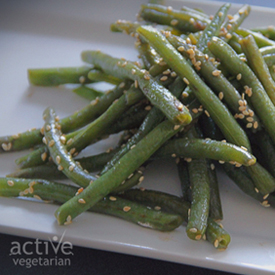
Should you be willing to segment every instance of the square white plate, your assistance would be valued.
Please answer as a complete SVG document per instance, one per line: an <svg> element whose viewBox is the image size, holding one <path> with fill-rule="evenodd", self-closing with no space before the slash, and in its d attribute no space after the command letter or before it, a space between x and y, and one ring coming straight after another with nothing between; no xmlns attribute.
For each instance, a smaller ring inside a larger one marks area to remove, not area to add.
<svg viewBox="0 0 275 275"><path fill-rule="evenodd" d="M122 34L109 33L109 24L118 19L134 20L142 1L111 0L105 1L90 1L56 0L42 1L31 0L25 1L3 1L0 12L0 92L1 96L0 107L0 136L12 134L43 125L42 114L46 107L53 106L61 118L88 104L65 88L46 88L29 86L26 73L28 68L82 65L80 54L83 49L99 49L112 55L135 60L137 54L134 49L133 39ZM0 232L35 238L46 239L62 235L65 231L65 239L76 245L148 257L244 274L270 274L275 272L275 262L274 209L266 209L245 195L225 176L220 175L224 219L223 224L232 237L232 242L225 252L217 252L208 242L195 242L188 239L183 226L170 233L162 233L139 227L115 218L91 213L82 214L69 226L58 226L53 214L57 206L15 199L0 198ZM179 195L180 186L175 165L167 162L156 162L149 167L145 174L144 187L153 188ZM246 20L245 25L250 27L273 24L275 10L265 8L253 7L250 17ZM4 176L17 168L13 161L26 152L0 154L0 176ZM201 8L209 14L214 14L222 3L201 1L185 1L184 5ZM106 144L100 143L92 147L89 153L98 153L112 145L112 140ZM168 1L171 6L180 7L184 2ZM233 6L232 13L236 10L237 6Z"/></svg>

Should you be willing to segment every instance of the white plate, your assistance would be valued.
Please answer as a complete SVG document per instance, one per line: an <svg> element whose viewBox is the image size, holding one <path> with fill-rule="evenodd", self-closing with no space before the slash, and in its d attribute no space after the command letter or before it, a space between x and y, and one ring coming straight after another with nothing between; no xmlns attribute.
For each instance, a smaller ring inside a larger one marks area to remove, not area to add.
<svg viewBox="0 0 275 275"><path fill-rule="evenodd" d="M61 118L85 106L86 102L63 88L55 89L29 86L26 73L27 68L81 65L80 52L86 49L100 49L113 55L133 59L137 58L132 39L122 34L109 33L109 24L117 19L133 19L143 1L110 0L106 1L84 1L62 0L40 1L32 0L30 1L18 1L14 6L12 0L1 5L0 18L0 56L1 64L0 83L1 102L0 135L12 134L42 125L42 112L48 106L54 107ZM171 233L162 233L142 228L120 220L102 215L89 213L81 214L69 227L58 226L53 215L57 206L15 199L0 198L0 231L4 233L43 239L61 236L65 231L65 239L77 245L153 258L245 274L269 274L275 272L275 262L274 209L263 208L256 202L244 195L225 176L220 177L224 217L223 225L231 233L232 241L226 252L217 252L208 242L195 242L188 239L183 226ZM170 192L179 195L179 183L174 165L166 163L154 163L146 172L144 186ZM275 11L271 9L253 8L251 15L245 24L249 26L266 25L273 23ZM14 160L26 152L4 154L0 155L0 175L3 176L15 170ZM183 3L192 7L200 7L212 15L222 3L199 1L187 2ZM101 152L107 145L101 143L92 148L91 152ZM180 6L179 2L168 2L172 5Z"/></svg>

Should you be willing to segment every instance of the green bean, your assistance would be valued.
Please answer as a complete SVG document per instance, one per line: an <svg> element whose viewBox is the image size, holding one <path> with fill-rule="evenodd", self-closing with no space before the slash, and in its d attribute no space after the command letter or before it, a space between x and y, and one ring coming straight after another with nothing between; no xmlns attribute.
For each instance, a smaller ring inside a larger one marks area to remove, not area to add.
<svg viewBox="0 0 275 275"><path fill-rule="evenodd" d="M269 46L273 46L275 45L275 41L273 41L264 36L259 33L257 33L253 31L246 29L242 28L238 28L235 32L241 36L246 37L249 35L252 35L254 38L259 48Z"/></svg>
<svg viewBox="0 0 275 275"><path fill-rule="evenodd" d="M83 61L93 64L96 68L100 68L107 73L113 75L117 77L128 78L134 80L138 85L143 92L145 96L149 99L152 104L158 108L165 114L167 118L175 124L181 124L185 125L191 123L191 117L186 107L181 104L168 90L150 78L149 73L138 68L135 64L116 58L114 58L106 54L104 54L99 51L86 51L82 53L82 57Z"/></svg>
<svg viewBox="0 0 275 275"><path fill-rule="evenodd" d="M55 213L55 215L59 224L63 224L70 221L77 216L88 209L103 197L117 187L150 157L162 144L181 130L183 126L177 127L167 120L161 123L156 127L145 137L136 144L136 146L129 151L109 170L91 184L80 194L78 196L71 199L66 203L59 207ZM86 202L82 204L79 203L79 199L83 200Z"/></svg>
<svg viewBox="0 0 275 275"><path fill-rule="evenodd" d="M241 40L241 45L244 52L246 56L248 63L248 64L258 78L259 80L262 84L266 92L274 105L275 103L275 83L272 78L269 72L268 67L265 62L261 54L253 36L249 35L247 37Z"/></svg>
<svg viewBox="0 0 275 275"><path fill-rule="evenodd" d="M116 85L119 85L122 81L121 79L111 76L113 75L108 75L103 72L98 70L93 69L91 70L90 70L87 76L92 82L105 82Z"/></svg>
<svg viewBox="0 0 275 275"><path fill-rule="evenodd" d="M275 169L274 171L275 165L274 167L275 161L275 148L274 144L269 136L265 131L261 131L255 135L255 137L257 144L259 147L264 157L266 166L264 165L269 172L270 172L273 177L275 177Z"/></svg>
<svg viewBox="0 0 275 275"><path fill-rule="evenodd" d="M250 150L250 145L247 137L243 129L239 125L228 110L220 101L208 86L201 80L188 63L158 31L151 27L141 27L136 30L143 37L150 42L150 43L171 67L171 68L175 70L178 75L185 79L201 103L207 110L226 137L227 140L239 146L243 146Z"/></svg>
<svg viewBox="0 0 275 275"><path fill-rule="evenodd" d="M116 99L122 95L124 90L130 86L129 82L123 83L112 90L108 92L101 97L96 99L82 109L69 116L64 118L60 120L61 127L63 132L66 133L73 131L82 127L92 121L104 112L113 102ZM4 136L0 137L0 152L8 152L27 149L32 148L37 145L42 143L42 138L41 129L33 129L28 131L21 133L13 135Z"/></svg>
<svg viewBox="0 0 275 275"><path fill-rule="evenodd" d="M256 27L252 28L251 31L258 33L260 33L264 36L272 40L275 40L275 27L271 25L270 26Z"/></svg>
<svg viewBox="0 0 275 275"><path fill-rule="evenodd" d="M271 68L272 70L272 68L275 64L275 55L273 52L272 54L268 54L263 56L264 61L266 64L268 68L268 69ZM269 74L270 74L270 70L269 69ZM272 80L274 81L273 77Z"/></svg>
<svg viewBox="0 0 275 275"><path fill-rule="evenodd" d="M90 101L93 100L94 100L98 97L102 96L103 94L103 93L92 88L84 85L82 85L78 87L74 89L73 88L73 92L79 96Z"/></svg>
<svg viewBox="0 0 275 275"><path fill-rule="evenodd" d="M210 187L210 201L209 214L209 218L210 218L217 221L218 220L222 220L223 218L223 213L221 200L220 195L219 184L215 167L214 163L213 163L209 160L207 160L208 172Z"/></svg>
<svg viewBox="0 0 275 275"><path fill-rule="evenodd" d="M206 233L206 237L208 241L214 245L214 247L221 251L226 249L231 240L231 238L229 234L217 223L216 223L211 219L209 219L207 228Z"/></svg>
<svg viewBox="0 0 275 275"><path fill-rule="evenodd" d="M202 114L204 115L201 115L198 122L201 130L203 134L206 138L208 138L219 141L223 140L224 138L220 130L215 123L212 118L206 115L207 114Z"/></svg>
<svg viewBox="0 0 275 275"><path fill-rule="evenodd" d="M167 25L184 32L195 32L204 29L210 21L209 19L194 13L187 11L176 10L169 7L167 7L160 5L145 4L147 5L142 5L138 16L147 21L164 25Z"/></svg>
<svg viewBox="0 0 275 275"><path fill-rule="evenodd" d="M178 173L181 185L181 189L182 199L189 202L191 201L191 194L190 183L189 174L188 170L187 163L184 159L178 158L180 159L176 159Z"/></svg>
<svg viewBox="0 0 275 275"><path fill-rule="evenodd" d="M155 158L171 156L175 157L188 158L206 158L238 164L241 164L246 166L250 166L256 164L256 158L251 154L247 150L230 143L225 142L206 139L194 138L178 138L170 141L161 147L153 156Z"/></svg>
<svg viewBox="0 0 275 275"><path fill-rule="evenodd" d="M53 162L49 162L42 165L37 165L32 167L20 169L14 172L7 175L7 177L26 178L41 178L49 180L55 179L61 179L66 178L65 174L57 168L57 166ZM89 171L91 173L100 171L104 166L112 157L116 153L118 149L114 149L107 152L102 153L88 157L76 158L75 161L79 162L82 168Z"/></svg>
<svg viewBox="0 0 275 275"><path fill-rule="evenodd" d="M44 141L50 153L51 157L53 161L57 166L59 170L63 172L67 177L80 186L85 187L87 186L97 178L91 175L86 171L77 163L72 159L72 154L68 152L64 140L62 143L62 133L57 124L56 119L56 115L53 109L47 108L44 112L43 117L45 121L44 128L45 129L44 134Z"/></svg>
<svg viewBox="0 0 275 275"><path fill-rule="evenodd" d="M188 160L187 166L190 184L191 194L191 203L186 231L189 238L196 240L200 240L203 236L207 227L207 223L209 214L210 202L210 181L207 164L207 160L202 158L199 158L191 160L193 161ZM193 127L187 132L186 136L189 139L199 138L200 134L198 127Z"/></svg>
<svg viewBox="0 0 275 275"><path fill-rule="evenodd" d="M231 178L236 185L246 194L251 197L259 201L262 201L262 195L259 191L255 186L253 181L247 172L244 168L245 167L239 167L237 168L229 164L225 163L222 167L225 172L229 178Z"/></svg>
<svg viewBox="0 0 275 275"><path fill-rule="evenodd" d="M87 78L89 71L93 68L88 66L87 66L84 66L80 67L76 67L54 68L46 68L32 69L28 69L28 77L29 81L32 85L43 86L56 86L69 83L78 83L82 84L92 82Z"/></svg>
<svg viewBox="0 0 275 275"><path fill-rule="evenodd" d="M234 15L225 22L220 34L219 37L225 41L228 42L234 34L240 27L240 26L250 13L251 9L250 5L243 5Z"/></svg>
<svg viewBox="0 0 275 275"><path fill-rule="evenodd" d="M206 53L208 51L207 44L210 39L214 36L216 36L219 34L221 26L224 21L226 17L231 4L227 3L223 5L222 5L216 13L212 20L211 21L206 27L202 33L196 45L199 50L204 53Z"/></svg>
<svg viewBox="0 0 275 275"><path fill-rule="evenodd" d="M87 210L94 212L111 215L147 228L162 231L170 231L174 230L182 224L183 220L181 216L177 214L173 214L158 210L150 209L143 205L117 196L106 196L95 205ZM0 178L0 195L7 197L30 197L47 201L52 201L59 204L67 201L82 190L74 186L64 184L55 182L51 182L39 179L32 180L8 178ZM132 209L129 211L125 210Z"/></svg>
<svg viewBox="0 0 275 275"><path fill-rule="evenodd" d="M220 59L223 65L232 75L236 77L237 75L241 76L240 82L243 86L252 87L252 95L248 94L249 99L255 111L261 120L266 130L275 142L275 107L266 93L263 87L255 75L249 67L244 62L240 60L237 54L224 42L218 38L213 38L209 44L209 48L213 53L216 57ZM254 123L252 127L255 127ZM245 109L247 107L242 107Z"/></svg>
<svg viewBox="0 0 275 275"><path fill-rule="evenodd" d="M190 207L190 203L181 199L180 197L170 194L158 191L152 190L148 190L144 188L138 189L130 189L119 195L124 198L142 203L149 206L154 207L160 208L167 212L176 213L182 216L186 223L188 220L188 214ZM208 224L206 230L206 235L209 242L213 244L216 249L226 249L229 244L231 240L230 235L223 229L214 221L209 217Z"/></svg>

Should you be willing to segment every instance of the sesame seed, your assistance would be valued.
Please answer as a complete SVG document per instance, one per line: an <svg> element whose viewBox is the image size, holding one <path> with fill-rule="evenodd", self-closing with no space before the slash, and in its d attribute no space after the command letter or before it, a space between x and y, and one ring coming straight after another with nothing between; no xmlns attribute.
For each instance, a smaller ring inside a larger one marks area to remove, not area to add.
<svg viewBox="0 0 275 275"><path fill-rule="evenodd" d="M149 73L145 73L144 76L145 81L146 80L150 80L150 76Z"/></svg>
<svg viewBox="0 0 275 275"><path fill-rule="evenodd" d="M193 24L195 23L195 19L191 17L189 20L190 23Z"/></svg>
<svg viewBox="0 0 275 275"><path fill-rule="evenodd" d="M51 126L50 125L46 125L46 131L50 131L51 130Z"/></svg>
<svg viewBox="0 0 275 275"><path fill-rule="evenodd" d="M131 207L129 206L124 206L123 209L124 212L126 212L130 211Z"/></svg>
<svg viewBox="0 0 275 275"><path fill-rule="evenodd" d="M267 200L265 200L260 204L265 207L270 207L270 205Z"/></svg>
<svg viewBox="0 0 275 275"><path fill-rule="evenodd" d="M55 142L56 141L52 140L49 142L49 147L50 147L54 146Z"/></svg>
<svg viewBox="0 0 275 275"><path fill-rule="evenodd" d="M174 26L178 24L178 20L176 19L172 19L170 23L173 27Z"/></svg>
<svg viewBox="0 0 275 275"><path fill-rule="evenodd" d="M221 73L221 71L219 70L214 70L213 72L212 70L212 75L215 76L219 76Z"/></svg>
<svg viewBox="0 0 275 275"><path fill-rule="evenodd" d="M252 117L248 117L245 119L249 122L253 122L254 120L254 118Z"/></svg>
<svg viewBox="0 0 275 275"><path fill-rule="evenodd" d="M165 81L169 78L166 76L162 76L160 79L160 81Z"/></svg>
<svg viewBox="0 0 275 275"><path fill-rule="evenodd" d="M1 145L3 150L6 151L12 150L11 149L12 147L12 143L10 142L8 143L2 143L2 145Z"/></svg>
<svg viewBox="0 0 275 275"><path fill-rule="evenodd" d="M121 89L125 87L125 82L121 82L118 86L120 89L121 87Z"/></svg>
<svg viewBox="0 0 275 275"><path fill-rule="evenodd" d="M29 184L29 187L31 188L37 183L35 181L31 181Z"/></svg>
<svg viewBox="0 0 275 275"><path fill-rule="evenodd" d="M237 80L241 80L242 76L240 72L239 74L237 74L236 78Z"/></svg>
<svg viewBox="0 0 275 275"><path fill-rule="evenodd" d="M41 154L41 157L42 161L46 161L47 157L47 153L45 152Z"/></svg>
<svg viewBox="0 0 275 275"><path fill-rule="evenodd" d="M163 74L164 75L169 75L171 73L170 69L168 69L164 71Z"/></svg>
<svg viewBox="0 0 275 275"><path fill-rule="evenodd" d="M134 149L136 145L135 144L131 146L130 148L132 151L133 147Z"/></svg>
<svg viewBox="0 0 275 275"><path fill-rule="evenodd" d="M246 124L246 128L252 128L253 126L254 125L250 122Z"/></svg>
<svg viewBox="0 0 275 275"><path fill-rule="evenodd" d="M195 238L196 240L200 240L202 236L203 235L196 235Z"/></svg>
<svg viewBox="0 0 275 275"><path fill-rule="evenodd" d="M244 119L245 115L245 111L244 110L244 114L239 114L239 118L242 119Z"/></svg>
<svg viewBox="0 0 275 275"><path fill-rule="evenodd" d="M75 166L73 163L72 165L70 165L68 169L70 169L68 170L72 172L74 170Z"/></svg>
<svg viewBox="0 0 275 275"><path fill-rule="evenodd" d="M232 34L228 33L224 36L228 39L231 39L232 38Z"/></svg>
<svg viewBox="0 0 275 275"><path fill-rule="evenodd" d="M34 198L38 200L42 200L40 196L37 195L33 195L33 199Z"/></svg>
<svg viewBox="0 0 275 275"><path fill-rule="evenodd" d="M146 109L144 110L149 111L153 108L149 105L144 108Z"/></svg>
<svg viewBox="0 0 275 275"><path fill-rule="evenodd" d="M59 171L61 171L65 168L61 165L57 165L59 166L57 167Z"/></svg>
<svg viewBox="0 0 275 275"><path fill-rule="evenodd" d="M210 165L211 170L214 170L215 168L215 166L212 162Z"/></svg>
<svg viewBox="0 0 275 275"><path fill-rule="evenodd" d="M75 195L79 195L82 191L83 193L84 188L82 187L78 189Z"/></svg>
<svg viewBox="0 0 275 275"><path fill-rule="evenodd" d="M263 199L266 200L268 198L269 194L265 194L267 195L263 196Z"/></svg>
<svg viewBox="0 0 275 275"><path fill-rule="evenodd" d="M238 110L242 112L246 110L246 106L241 106L238 108L240 109Z"/></svg>
<svg viewBox="0 0 275 275"><path fill-rule="evenodd" d="M224 164L226 162L222 160L219 160L220 165L221 164Z"/></svg>
<svg viewBox="0 0 275 275"><path fill-rule="evenodd" d="M144 176L141 176L139 179L139 183L140 183L144 180Z"/></svg>
<svg viewBox="0 0 275 275"><path fill-rule="evenodd" d="M138 88L138 81L136 80L135 79L134 84L135 88Z"/></svg>
<svg viewBox="0 0 275 275"><path fill-rule="evenodd" d="M112 196L110 196L109 199L111 201L116 201L118 199L116 197Z"/></svg>
<svg viewBox="0 0 275 275"><path fill-rule="evenodd" d="M71 223L72 222L72 218L71 215L68 215L66 219L66 222L63 224L67 225Z"/></svg>
<svg viewBox="0 0 275 275"><path fill-rule="evenodd" d="M192 158L184 158L185 161L190 162L192 161Z"/></svg>
<svg viewBox="0 0 275 275"><path fill-rule="evenodd" d="M197 114L198 113L198 109L197 108L193 108L192 111L193 113Z"/></svg>
<svg viewBox="0 0 275 275"><path fill-rule="evenodd" d="M78 201L79 203L84 204L87 202L82 198L81 197Z"/></svg>
<svg viewBox="0 0 275 275"><path fill-rule="evenodd" d="M14 186L14 182L12 180L8 180L7 183L9 186Z"/></svg>
<svg viewBox="0 0 275 275"><path fill-rule="evenodd" d="M223 92L220 92L218 95L219 99L222 100L224 96Z"/></svg>
<svg viewBox="0 0 275 275"><path fill-rule="evenodd" d="M208 111L206 110L204 112L209 118L210 116L210 115Z"/></svg>
<svg viewBox="0 0 275 275"><path fill-rule="evenodd" d="M180 127L180 125L175 125L174 128L174 130L178 130Z"/></svg>
<svg viewBox="0 0 275 275"><path fill-rule="evenodd" d="M77 148L71 148L69 153L72 155L75 153L76 149Z"/></svg>
<svg viewBox="0 0 275 275"><path fill-rule="evenodd" d="M158 211L162 209L161 208L160 206L155 206L154 209Z"/></svg>
<svg viewBox="0 0 275 275"><path fill-rule="evenodd" d="M177 76L176 72L171 72L171 77L176 77Z"/></svg>
<svg viewBox="0 0 275 275"><path fill-rule="evenodd" d="M189 231L193 233L196 233L198 231L197 228L190 228Z"/></svg>
<svg viewBox="0 0 275 275"><path fill-rule="evenodd" d="M56 157L56 163L59 164L60 164L61 160L61 158L58 154Z"/></svg>
<svg viewBox="0 0 275 275"><path fill-rule="evenodd" d="M254 189L256 193L259 193L259 190L255 187Z"/></svg>
<svg viewBox="0 0 275 275"><path fill-rule="evenodd" d="M188 86L190 84L187 78L184 77L183 80Z"/></svg>
<svg viewBox="0 0 275 275"><path fill-rule="evenodd" d="M243 165L241 164L236 162L235 167L241 167Z"/></svg>
<svg viewBox="0 0 275 275"><path fill-rule="evenodd" d="M188 36L186 39L186 43L189 44L191 44L191 40Z"/></svg>
<svg viewBox="0 0 275 275"><path fill-rule="evenodd" d="M132 172L128 177L128 179L132 178L134 174Z"/></svg>
<svg viewBox="0 0 275 275"><path fill-rule="evenodd" d="M134 75L136 72L136 70L134 69L131 70L132 75Z"/></svg>
<svg viewBox="0 0 275 275"><path fill-rule="evenodd" d="M171 156L174 158L177 156L174 152Z"/></svg>
<svg viewBox="0 0 275 275"><path fill-rule="evenodd" d="M216 249L219 245L219 241L220 240L216 239L213 244Z"/></svg>
<svg viewBox="0 0 275 275"><path fill-rule="evenodd" d="M256 129L258 128L258 122L256 120L253 125L253 128Z"/></svg>
<svg viewBox="0 0 275 275"><path fill-rule="evenodd" d="M185 99L186 98L190 95L186 92L183 92L182 95Z"/></svg>
<svg viewBox="0 0 275 275"><path fill-rule="evenodd" d="M246 151L248 151L248 149L246 147L242 146L241 147L242 149Z"/></svg>

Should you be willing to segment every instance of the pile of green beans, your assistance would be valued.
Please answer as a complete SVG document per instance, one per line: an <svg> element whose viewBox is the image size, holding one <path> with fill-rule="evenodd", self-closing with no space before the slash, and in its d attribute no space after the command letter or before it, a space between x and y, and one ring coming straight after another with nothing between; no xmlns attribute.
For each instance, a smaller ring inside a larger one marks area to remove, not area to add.
<svg viewBox="0 0 275 275"><path fill-rule="evenodd" d="M223 170L245 194L260 202L263 207L275 206L275 42L274 29L261 27L253 29L242 28L242 23L250 13L251 7L245 4L236 14L230 15L230 4L223 4L212 17L201 11L185 7L179 10L156 4L143 4L138 14L138 21L134 22L119 20L111 24L110 29L114 32L123 32L133 37L138 55L137 62L113 57L100 51L85 51L80 54L84 65L79 67L40 69L28 69L29 84L39 86L56 86L70 84L79 85L72 91L90 101L84 108L67 117L59 119L55 110L49 107L43 113L44 124L38 129L17 134L0 137L0 153L24 150L30 150L27 154L15 160L20 169L0 178L0 195L8 197L29 197L52 202L58 205L54 216L60 225L69 225L81 212L90 211L115 216L144 227L162 231L176 230L180 226L186 226L186 235L193 240L208 240L216 249L225 250L230 242L230 234L217 223L224 218L217 176L215 166ZM160 159L172 159L177 167L182 194L177 196L136 186L144 180L144 171L149 164ZM96 155L78 157L82 150L117 133L121 133L121 138L114 148ZM107 82L114 87L104 92L96 90L93 83ZM56 182L68 178L74 185Z"/></svg>

